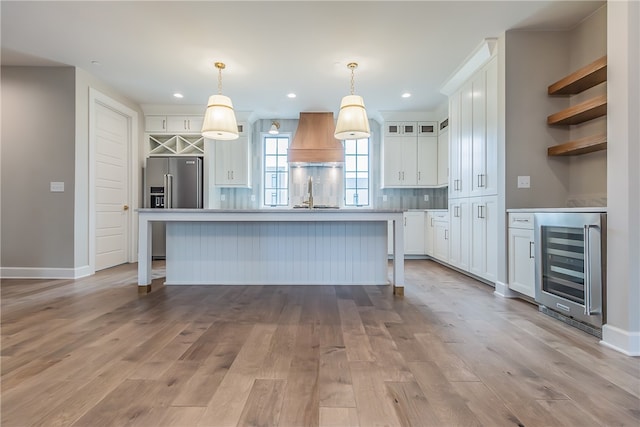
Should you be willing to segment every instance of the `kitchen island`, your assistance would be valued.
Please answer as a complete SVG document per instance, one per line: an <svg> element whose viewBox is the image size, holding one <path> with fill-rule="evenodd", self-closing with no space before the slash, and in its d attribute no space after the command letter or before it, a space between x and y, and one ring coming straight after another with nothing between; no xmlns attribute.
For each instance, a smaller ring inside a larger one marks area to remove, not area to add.
<svg viewBox="0 0 640 427"><path fill-rule="evenodd" d="M140 292L149 292L151 280L151 223L166 222L166 285L245 285L250 284L275 285L380 285L389 283L387 263L387 225L390 220L393 224L393 270L391 283L396 294L402 294L404 283L404 245L402 210L345 209L274 209L252 210L176 209L138 209L139 227L138 283Z"/></svg>

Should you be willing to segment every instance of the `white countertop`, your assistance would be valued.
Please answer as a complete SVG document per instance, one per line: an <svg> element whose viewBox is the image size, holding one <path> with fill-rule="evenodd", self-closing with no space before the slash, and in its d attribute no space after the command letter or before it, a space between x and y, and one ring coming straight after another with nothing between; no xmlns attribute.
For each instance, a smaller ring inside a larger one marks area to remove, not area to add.
<svg viewBox="0 0 640 427"><path fill-rule="evenodd" d="M540 213L549 212L553 213L557 212L582 213L580 212L589 213L607 213L607 207L576 207L572 208L568 207L562 208L529 208L507 209L506 211L509 213Z"/></svg>

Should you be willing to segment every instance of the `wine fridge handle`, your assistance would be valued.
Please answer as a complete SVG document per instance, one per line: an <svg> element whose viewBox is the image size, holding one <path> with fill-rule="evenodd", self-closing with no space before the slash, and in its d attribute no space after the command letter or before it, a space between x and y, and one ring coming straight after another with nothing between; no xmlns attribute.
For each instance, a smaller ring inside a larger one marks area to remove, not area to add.
<svg viewBox="0 0 640 427"><path fill-rule="evenodd" d="M591 228L598 228L598 226L593 224L584 225L584 276L584 291L585 315L589 316L593 314L592 305L591 267L591 245L590 232Z"/></svg>

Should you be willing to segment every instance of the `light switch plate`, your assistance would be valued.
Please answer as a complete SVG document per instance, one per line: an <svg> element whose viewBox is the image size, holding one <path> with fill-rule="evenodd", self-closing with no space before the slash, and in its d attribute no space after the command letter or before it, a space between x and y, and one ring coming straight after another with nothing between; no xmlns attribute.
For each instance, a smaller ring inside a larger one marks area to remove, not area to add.
<svg viewBox="0 0 640 427"><path fill-rule="evenodd" d="M424 197L424 201L427 202L429 201L429 195L426 195L425 193Z"/></svg>
<svg viewBox="0 0 640 427"><path fill-rule="evenodd" d="M518 176L517 185L518 188L530 188L530 176Z"/></svg>
<svg viewBox="0 0 640 427"><path fill-rule="evenodd" d="M50 192L64 192L64 182L50 182Z"/></svg>

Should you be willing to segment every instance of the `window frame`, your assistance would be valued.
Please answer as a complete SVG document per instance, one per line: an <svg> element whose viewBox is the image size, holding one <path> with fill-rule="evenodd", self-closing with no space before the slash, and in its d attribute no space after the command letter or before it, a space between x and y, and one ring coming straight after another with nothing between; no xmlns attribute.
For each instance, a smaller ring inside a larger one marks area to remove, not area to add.
<svg viewBox="0 0 640 427"><path fill-rule="evenodd" d="M371 207L371 139L369 136L368 138L352 139L343 140L345 151L344 180L343 184L344 196L344 206L354 208L367 207ZM359 187L358 183L360 179L358 175L366 172L366 180L367 204L359 203L347 202L347 194L348 190L355 190L356 194L357 194L366 189L363 187ZM367 154L358 154L358 141L362 140L367 140ZM363 171L358 169L358 157L367 157L367 170ZM355 187L347 187L347 176L350 172L355 174ZM355 157L356 170L351 170L347 169L347 157ZM347 154L347 147L348 141L355 141L355 154Z"/></svg>
<svg viewBox="0 0 640 427"><path fill-rule="evenodd" d="M262 208L269 208L288 207L290 196L290 176L291 172L287 157L287 152L283 154L278 152L279 143L276 143L276 154L267 154L267 139L273 139L278 140L287 139L287 151L292 142L291 134L287 133L282 133L274 135L265 132L261 134L261 174L262 178L261 205ZM275 173L267 171L267 156L276 157L276 167L279 166L278 158L283 158L286 166L286 172L274 171L279 175L286 174L286 179L283 187L277 185L282 184L282 180L277 180L276 187L267 187L268 179L266 175ZM274 204L268 203L266 195L267 190L271 191L275 190L277 192L282 191L286 191L286 201Z"/></svg>

